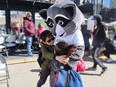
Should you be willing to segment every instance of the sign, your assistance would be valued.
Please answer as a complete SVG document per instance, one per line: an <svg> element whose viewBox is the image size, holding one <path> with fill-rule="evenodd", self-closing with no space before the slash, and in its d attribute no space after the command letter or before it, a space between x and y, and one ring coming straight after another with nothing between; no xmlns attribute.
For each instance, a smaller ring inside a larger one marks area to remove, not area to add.
<svg viewBox="0 0 116 87"><path fill-rule="evenodd" d="M93 16L89 17L91 18L88 18L87 26L87 30L93 30L94 28L94 23Z"/></svg>

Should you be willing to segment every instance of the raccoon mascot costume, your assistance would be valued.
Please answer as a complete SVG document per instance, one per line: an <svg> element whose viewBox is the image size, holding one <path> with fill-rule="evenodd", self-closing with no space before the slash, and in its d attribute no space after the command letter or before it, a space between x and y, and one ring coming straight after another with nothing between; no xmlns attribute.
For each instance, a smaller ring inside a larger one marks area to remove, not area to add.
<svg viewBox="0 0 116 87"><path fill-rule="evenodd" d="M42 9L39 13L42 18L46 20L45 21L48 27L56 36L55 40L55 44L61 41L64 41L70 45L71 44L73 44L77 46L77 49L70 57L68 64L71 68L74 67L83 56L84 54L84 42L82 34L80 28L80 26L84 20L84 17L82 13L78 8L74 2L70 0L62 0L58 2L51 6L47 9ZM59 87L61 87L60 85Z"/></svg>

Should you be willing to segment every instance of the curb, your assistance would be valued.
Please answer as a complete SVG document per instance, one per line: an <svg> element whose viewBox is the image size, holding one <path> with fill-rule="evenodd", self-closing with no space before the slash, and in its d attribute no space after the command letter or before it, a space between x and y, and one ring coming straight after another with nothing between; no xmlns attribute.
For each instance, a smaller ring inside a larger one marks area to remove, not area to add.
<svg viewBox="0 0 116 87"><path fill-rule="evenodd" d="M27 63L32 62L36 62L37 60L37 56L35 59L35 57L31 57L30 59L30 57L26 57L26 58L12 59L6 59L7 64L9 65L14 64Z"/></svg>

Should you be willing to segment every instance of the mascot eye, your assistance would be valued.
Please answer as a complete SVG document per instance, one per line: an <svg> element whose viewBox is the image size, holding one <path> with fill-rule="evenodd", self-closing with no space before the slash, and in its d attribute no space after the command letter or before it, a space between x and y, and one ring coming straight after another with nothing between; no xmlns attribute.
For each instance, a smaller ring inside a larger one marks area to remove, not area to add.
<svg viewBox="0 0 116 87"><path fill-rule="evenodd" d="M48 25L49 27L53 27L54 25L54 23L53 22L49 22Z"/></svg>
<svg viewBox="0 0 116 87"><path fill-rule="evenodd" d="M64 23L61 19L60 21L59 19L58 24L62 26L63 24L64 26Z"/></svg>
<svg viewBox="0 0 116 87"><path fill-rule="evenodd" d="M54 24L54 22L49 18L46 22L46 24L49 26L47 27L53 28Z"/></svg>
<svg viewBox="0 0 116 87"><path fill-rule="evenodd" d="M56 17L55 19L56 23L63 27L65 27L71 20L61 17Z"/></svg>

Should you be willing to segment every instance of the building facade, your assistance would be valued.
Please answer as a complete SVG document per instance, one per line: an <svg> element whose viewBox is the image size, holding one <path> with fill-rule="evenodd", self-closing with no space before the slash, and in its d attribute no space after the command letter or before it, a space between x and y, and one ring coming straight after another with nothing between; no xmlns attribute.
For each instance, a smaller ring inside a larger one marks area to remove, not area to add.
<svg viewBox="0 0 116 87"><path fill-rule="evenodd" d="M110 7L112 8L116 8L116 0L110 0Z"/></svg>
<svg viewBox="0 0 116 87"><path fill-rule="evenodd" d="M3 30L7 32L5 33L12 33L12 23L16 21L17 22L18 22L21 27L22 30L23 26L22 28L23 20L24 16L25 17L27 12L31 12L32 14L33 20L37 26L36 22L37 23L39 23L37 22L42 20L39 20L39 17L36 18L35 16L37 15L35 14L39 12L39 10L47 8L52 5L51 2L47 2L46 0L43 2L43 0L0 0L0 29L5 29ZM43 21L42 22L43 24Z"/></svg>

